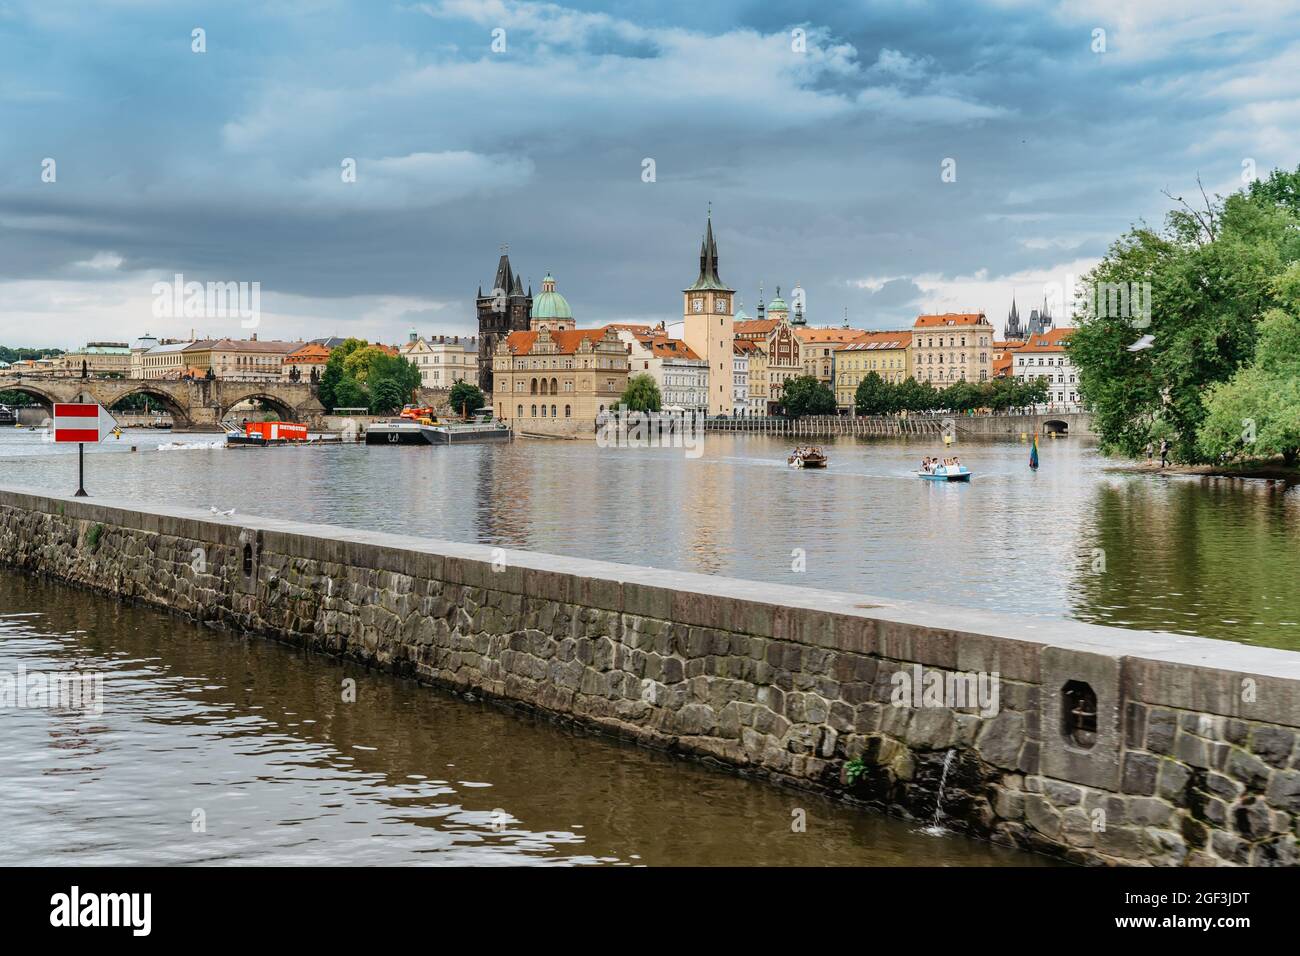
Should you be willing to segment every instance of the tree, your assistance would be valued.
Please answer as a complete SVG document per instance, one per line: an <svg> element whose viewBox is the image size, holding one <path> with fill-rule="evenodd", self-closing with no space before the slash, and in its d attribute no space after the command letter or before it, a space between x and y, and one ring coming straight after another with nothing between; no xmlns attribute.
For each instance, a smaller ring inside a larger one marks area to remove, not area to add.
<svg viewBox="0 0 1300 956"><path fill-rule="evenodd" d="M377 380L370 389L370 398L369 409L374 414L389 414L400 410L407 400L408 394L396 380L389 378Z"/></svg>
<svg viewBox="0 0 1300 956"><path fill-rule="evenodd" d="M895 387L885 382L877 372L871 370L859 383L855 391L855 409L858 415L879 415L888 413L896 410L898 398Z"/></svg>
<svg viewBox="0 0 1300 956"><path fill-rule="evenodd" d="M898 408L916 412L925 412L938 407L938 400L937 393L932 384L928 382L922 383L913 378L909 377L898 388L897 400Z"/></svg>
<svg viewBox="0 0 1300 956"><path fill-rule="evenodd" d="M1274 171L1268 179L1227 197L1204 198L1204 210L1173 197L1182 205L1167 214L1163 228L1135 227L1114 243L1104 259L1085 279L1094 292L1066 349L1080 373L1080 394L1107 451L1136 456L1157 433L1170 435L1176 460L1201 461L1218 442L1202 443L1199 431L1208 414L1207 401L1217 384L1225 383L1253 362L1263 316L1284 303L1278 280L1300 257L1300 172ZM1142 310L1123 310L1124 297L1113 293L1147 289ZM1152 335L1148 348L1128 351L1140 335Z"/></svg>
<svg viewBox="0 0 1300 956"><path fill-rule="evenodd" d="M1270 311L1261 324L1254 365L1239 370L1229 381L1211 386L1205 398L1206 415L1198 431L1198 444L1200 453L1210 459L1241 457L1262 458L1280 454L1287 465L1294 466L1300 458L1300 319L1279 309Z"/></svg>
<svg viewBox="0 0 1300 956"><path fill-rule="evenodd" d="M334 390L335 405L330 407L331 412L335 407L352 408L368 408L370 404L369 394L365 388L350 377L343 377Z"/></svg>
<svg viewBox="0 0 1300 956"><path fill-rule="evenodd" d="M462 380L456 382L451 389L450 398L451 407L465 416L478 409L484 404L484 397L482 391L475 384Z"/></svg>
<svg viewBox="0 0 1300 956"><path fill-rule="evenodd" d="M832 415L837 413L837 405L834 393L814 376L805 375L785 380L783 387L782 404L787 415L798 417L809 415Z"/></svg>
<svg viewBox="0 0 1300 956"><path fill-rule="evenodd" d="M620 406L625 406L628 410L639 412L658 412L661 408L661 395L657 384L651 375L643 372L630 377L627 385L619 401Z"/></svg>

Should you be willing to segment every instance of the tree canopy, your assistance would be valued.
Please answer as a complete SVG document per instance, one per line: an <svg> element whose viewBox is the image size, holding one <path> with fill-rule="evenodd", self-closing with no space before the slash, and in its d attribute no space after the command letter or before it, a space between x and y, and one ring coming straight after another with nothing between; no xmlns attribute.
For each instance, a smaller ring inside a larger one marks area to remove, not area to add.
<svg viewBox="0 0 1300 956"><path fill-rule="evenodd" d="M805 375L787 379L784 383L781 403L787 415L795 417L818 415L833 415L837 413L836 397L830 388L813 376Z"/></svg>
<svg viewBox="0 0 1300 956"><path fill-rule="evenodd" d="M479 409L484 403L484 395L477 385L467 381L462 380L456 382L451 389L450 398L450 404L453 409L463 415L468 415Z"/></svg>
<svg viewBox="0 0 1300 956"><path fill-rule="evenodd" d="M1294 317L1298 309L1285 278L1300 259L1300 168L1296 172L1274 171L1269 177L1225 198L1203 196L1196 207L1180 199L1159 230L1139 224L1120 237L1085 281L1091 289L1150 286L1148 308L1139 314L1119 314L1101 293L1088 297L1079 326L1066 347L1080 375L1080 393L1106 450L1136 457L1148 441L1169 436L1176 460L1206 461L1233 452L1225 430L1230 414L1275 423L1286 419L1284 395L1263 406L1262 382L1275 380L1272 373L1244 374L1258 362L1258 346L1267 317L1280 308ZM1263 455L1266 445L1257 438L1237 453ZM1276 320L1273 335L1285 339L1285 323ZM1212 397L1219 408L1207 427ZM1231 433L1240 433L1243 427L1239 420Z"/></svg>
<svg viewBox="0 0 1300 956"><path fill-rule="evenodd" d="M631 376L624 391L620 397L619 404L632 411L641 412L658 412L661 408L661 395L657 384L650 374L642 372Z"/></svg>

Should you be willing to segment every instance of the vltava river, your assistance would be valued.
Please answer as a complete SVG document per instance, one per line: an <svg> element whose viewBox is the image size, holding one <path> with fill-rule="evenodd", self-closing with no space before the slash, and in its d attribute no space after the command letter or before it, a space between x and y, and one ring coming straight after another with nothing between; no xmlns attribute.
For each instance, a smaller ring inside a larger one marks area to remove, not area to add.
<svg viewBox="0 0 1300 956"><path fill-rule="evenodd" d="M447 448L329 447L224 450L220 436L134 432L87 455L90 494L265 515L846 591L1189 634L1300 650L1300 489L1278 483L1121 473L1080 439L1045 441L1040 471L1027 468L1027 448L1018 442L965 442L956 449L976 475L969 485L925 483L912 474L922 456L942 452L925 440L840 439L826 443L831 465L825 472L790 470L785 463L789 442L769 436L709 434L700 458L689 458L679 449L606 449L589 442L518 441L509 445L469 445ZM44 442L40 433L6 430L0 437L0 484L36 486L68 493L75 489L75 453Z"/></svg>
<svg viewBox="0 0 1300 956"><path fill-rule="evenodd" d="M1036 865L1044 860L950 835L930 836L913 825L586 734L261 639L198 627L165 614L0 569L0 673L102 672L103 711L0 708L0 859L7 865L325 864L848 865ZM356 680L356 701L342 701L343 678Z"/></svg>

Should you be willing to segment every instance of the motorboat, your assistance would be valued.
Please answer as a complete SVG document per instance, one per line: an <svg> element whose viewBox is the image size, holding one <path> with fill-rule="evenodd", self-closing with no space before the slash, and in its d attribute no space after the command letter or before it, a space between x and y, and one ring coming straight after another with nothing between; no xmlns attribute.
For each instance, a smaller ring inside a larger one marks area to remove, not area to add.
<svg viewBox="0 0 1300 956"><path fill-rule="evenodd" d="M811 450L802 452L798 451L791 454L788 459L788 463L791 467L800 468L823 469L827 467L828 460L826 456L818 451Z"/></svg>

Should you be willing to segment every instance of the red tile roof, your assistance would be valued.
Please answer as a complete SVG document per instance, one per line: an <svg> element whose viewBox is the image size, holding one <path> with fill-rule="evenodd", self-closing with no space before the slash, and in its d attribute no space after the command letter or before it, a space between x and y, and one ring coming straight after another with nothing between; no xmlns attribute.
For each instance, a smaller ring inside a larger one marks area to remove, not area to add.
<svg viewBox="0 0 1300 956"><path fill-rule="evenodd" d="M752 319L733 322L733 335L752 335L759 334L766 335L776 328L779 320L773 319Z"/></svg>
<svg viewBox="0 0 1300 956"><path fill-rule="evenodd" d="M1040 335L1031 336L1027 344L1016 351L1021 353L1034 352L1032 353L1063 352L1067 341L1075 330L1070 327L1054 328Z"/></svg>
<svg viewBox="0 0 1300 956"><path fill-rule="evenodd" d="M605 336L610 327L606 326L594 329L554 330L549 332L551 340L555 343L558 354L575 354L584 341L591 340L593 345ZM509 333L504 343L510 351L517 355L528 355L542 333L538 331L516 331Z"/></svg>
<svg viewBox="0 0 1300 956"><path fill-rule="evenodd" d="M918 328L956 326L968 326L988 323L984 313L954 313L919 315L916 320L913 327Z"/></svg>

